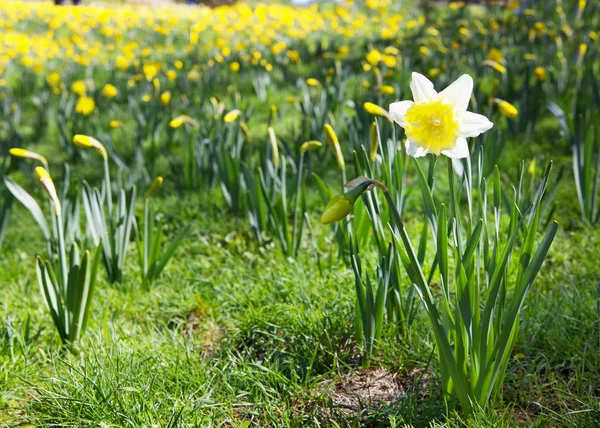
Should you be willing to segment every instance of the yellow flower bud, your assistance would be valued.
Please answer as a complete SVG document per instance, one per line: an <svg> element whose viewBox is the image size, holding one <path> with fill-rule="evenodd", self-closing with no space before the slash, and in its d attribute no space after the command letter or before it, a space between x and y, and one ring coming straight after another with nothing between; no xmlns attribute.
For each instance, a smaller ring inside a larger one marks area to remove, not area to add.
<svg viewBox="0 0 600 428"><path fill-rule="evenodd" d="M518 111L517 108L508 102L504 100L498 99L494 99L494 101L497 105L500 112L505 116L510 118L514 118L518 115Z"/></svg>
<svg viewBox="0 0 600 428"><path fill-rule="evenodd" d="M242 121L240 123L240 127L244 135L246 142L250 141L250 132L248 127L246 123Z"/></svg>
<svg viewBox="0 0 600 428"><path fill-rule="evenodd" d="M173 119L169 122L169 126L172 128L178 128L185 123L185 124L189 124L197 128L198 124L198 123L187 115L180 115Z"/></svg>
<svg viewBox="0 0 600 428"><path fill-rule="evenodd" d="M277 108L275 105L271 105L270 110L268 122L269 126L271 125L276 116L277 112Z"/></svg>
<svg viewBox="0 0 600 428"><path fill-rule="evenodd" d="M342 195L337 195L330 200L325 209L320 219L321 223L325 225L330 223L339 221L346 217L352 211L353 203L345 194L340 194Z"/></svg>
<svg viewBox="0 0 600 428"><path fill-rule="evenodd" d="M46 159L41 155L37 153L33 152L20 148L9 148L9 154L14 157L31 159L36 160L43 164L48 169L48 164Z"/></svg>
<svg viewBox="0 0 600 428"><path fill-rule="evenodd" d="M279 165L279 154L277 140L274 130L272 127L268 127L269 141L271 146L272 156L272 161L274 166L278 167Z"/></svg>
<svg viewBox="0 0 600 428"><path fill-rule="evenodd" d="M322 215L320 220L322 224L328 224L334 222L340 221L352 212L352 208L357 199L366 191L374 187L374 181L363 177L358 177L345 184L346 187L351 189L342 194L334 196L327 205Z"/></svg>
<svg viewBox="0 0 600 428"><path fill-rule="evenodd" d="M320 87L321 85L321 83L315 78L308 78L306 81L306 82L309 86L316 87Z"/></svg>
<svg viewBox="0 0 600 428"><path fill-rule="evenodd" d="M501 64L497 62L489 60L486 60L481 63L484 65L486 65L492 68L498 72L502 74L506 73L506 68Z"/></svg>
<svg viewBox="0 0 600 428"><path fill-rule="evenodd" d="M322 143L318 141L308 141L303 143L300 148L300 153L304 153L308 151L313 151L318 150L321 146L322 148Z"/></svg>
<svg viewBox="0 0 600 428"><path fill-rule="evenodd" d="M373 103L369 102L365 102L363 105L364 110L368 113L377 116L383 117L391 121L391 118L389 114L386 110L379 106Z"/></svg>
<svg viewBox="0 0 600 428"><path fill-rule="evenodd" d="M116 128L121 127L124 125L119 121L115 120L111 120L109 123L109 126L112 128Z"/></svg>
<svg viewBox="0 0 600 428"><path fill-rule="evenodd" d="M35 173L40 183L45 190L48 194L50 198L56 214L59 215L61 214L61 206L60 201L57 194L55 186L49 174L45 168L39 166L35 168Z"/></svg>
<svg viewBox="0 0 600 428"><path fill-rule="evenodd" d="M336 157L338 164L341 169L345 169L345 163L344 159L339 143L337 136L330 124L324 124L324 131L326 140L331 147Z"/></svg>
<svg viewBox="0 0 600 428"><path fill-rule="evenodd" d="M534 73L535 77L540 81L544 81L546 78L546 71L543 67L539 66L535 68Z"/></svg>
<svg viewBox="0 0 600 428"><path fill-rule="evenodd" d="M153 181L149 189L146 194L146 198L148 198L161 186L163 182L163 177L161 176L157 176Z"/></svg>
<svg viewBox="0 0 600 428"><path fill-rule="evenodd" d="M90 136L80 134L76 134L73 138L73 143L77 146L81 148L92 148L99 152L103 157L103 158L107 158L107 152L103 145L99 141L94 138Z"/></svg>
<svg viewBox="0 0 600 428"><path fill-rule="evenodd" d="M378 123L374 122L371 124L370 131L370 153L369 151L371 161L375 161L378 150L379 144L379 138L377 128L377 124Z"/></svg>
<svg viewBox="0 0 600 428"><path fill-rule="evenodd" d="M588 48L587 44L583 43L579 45L579 57L580 61L584 57L586 53Z"/></svg>
<svg viewBox="0 0 600 428"><path fill-rule="evenodd" d="M227 123L233 122L241 116L241 111L238 109L234 109L226 114L223 119L224 122Z"/></svg>

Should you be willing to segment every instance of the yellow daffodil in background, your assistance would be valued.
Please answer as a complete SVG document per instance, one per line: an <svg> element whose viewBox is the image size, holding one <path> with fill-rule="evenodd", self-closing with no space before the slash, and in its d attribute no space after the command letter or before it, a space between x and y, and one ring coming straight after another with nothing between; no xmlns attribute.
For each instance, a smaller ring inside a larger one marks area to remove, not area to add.
<svg viewBox="0 0 600 428"><path fill-rule="evenodd" d="M95 102L93 98L86 96L81 96L78 100L75 108L76 112L81 114L85 116L89 116L95 109Z"/></svg>
<svg viewBox="0 0 600 428"><path fill-rule="evenodd" d="M442 154L452 158L463 158L468 156L468 147L466 138L475 137L492 128L493 124L485 116L466 111L470 100L473 87L473 79L468 75L463 75L440 93L436 92L432 82L421 74L413 72L410 86L414 101L402 101L391 104L389 110L391 116L405 131L407 137L406 144L407 153L414 157L420 157L430 153L438 155Z"/></svg>
<svg viewBox="0 0 600 428"><path fill-rule="evenodd" d="M71 86L71 89L73 92L81 97L85 95L86 93L86 85L84 81L82 80L78 80L74 82L73 82Z"/></svg>
<svg viewBox="0 0 600 428"><path fill-rule="evenodd" d="M102 91L103 96L107 98L113 98L117 96L118 92L117 88L113 85L109 83L107 83L104 87Z"/></svg>
<svg viewBox="0 0 600 428"><path fill-rule="evenodd" d="M539 66L535 68L534 73L535 77L540 81L544 81L546 78L546 71L543 67Z"/></svg>
<svg viewBox="0 0 600 428"><path fill-rule="evenodd" d="M53 72L49 74L48 75L46 79L47 83L52 87L56 87L60 84L61 80L61 75L57 72Z"/></svg>
<svg viewBox="0 0 600 428"><path fill-rule="evenodd" d="M155 78L159 71L160 67L158 64L152 63L147 63L143 65L143 73L147 81L151 81Z"/></svg>
<svg viewBox="0 0 600 428"><path fill-rule="evenodd" d="M171 91L164 91L160 96L160 101L163 106L165 106L169 104L171 100Z"/></svg>

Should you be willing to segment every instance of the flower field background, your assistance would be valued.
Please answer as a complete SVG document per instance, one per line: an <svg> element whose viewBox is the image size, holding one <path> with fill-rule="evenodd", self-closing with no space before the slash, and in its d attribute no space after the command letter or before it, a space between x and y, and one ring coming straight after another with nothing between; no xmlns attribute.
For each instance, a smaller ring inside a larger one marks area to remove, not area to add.
<svg viewBox="0 0 600 428"><path fill-rule="evenodd" d="M600 426L600 40L600 6L594 2L561 0L512 1L486 6L457 2L415 3L369 0L304 6L252 2L214 8L102 4L73 7L33 2L0 2L0 424L8 426Z"/></svg>

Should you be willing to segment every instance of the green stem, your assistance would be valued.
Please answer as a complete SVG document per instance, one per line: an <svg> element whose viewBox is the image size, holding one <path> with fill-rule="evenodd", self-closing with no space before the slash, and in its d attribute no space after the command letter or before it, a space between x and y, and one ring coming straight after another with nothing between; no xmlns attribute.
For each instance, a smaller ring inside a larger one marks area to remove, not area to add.
<svg viewBox="0 0 600 428"><path fill-rule="evenodd" d="M296 236L297 231L298 215L300 200L301 191L303 176L304 153L300 153L300 158L298 172L297 176L296 195L294 209L293 225L292 238L292 253L295 257L300 243L301 236Z"/></svg>
<svg viewBox="0 0 600 428"><path fill-rule="evenodd" d="M108 218L112 220L112 210L113 206L112 202L112 189L110 175L108 160L108 156L104 156L104 164L105 186L105 195L107 203L108 209Z"/></svg>

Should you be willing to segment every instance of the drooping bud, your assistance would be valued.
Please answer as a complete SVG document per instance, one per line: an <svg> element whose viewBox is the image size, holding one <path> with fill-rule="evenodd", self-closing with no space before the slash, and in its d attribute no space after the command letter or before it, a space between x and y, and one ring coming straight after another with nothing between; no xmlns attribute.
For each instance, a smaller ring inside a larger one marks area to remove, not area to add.
<svg viewBox="0 0 600 428"><path fill-rule="evenodd" d="M163 181L163 177L161 176L157 176L153 181L149 189L146 194L146 199L150 198L151 195L162 185Z"/></svg>
<svg viewBox="0 0 600 428"><path fill-rule="evenodd" d="M497 105L500 112L505 116L511 118L515 118L518 114L518 110L515 106L504 100L502 100L497 98L493 100Z"/></svg>
<svg viewBox="0 0 600 428"><path fill-rule="evenodd" d="M305 153L305 152L318 150L321 146L322 148L322 143L318 141L307 141L302 144L300 148L300 153Z"/></svg>
<svg viewBox="0 0 600 428"><path fill-rule="evenodd" d="M342 194L337 195L332 198L327 205L322 215L320 220L322 224L328 224L342 220L344 218L352 212L353 205L356 201L365 191L369 190L375 186L374 181L365 177L359 177L345 184L345 187L351 187L348 191Z"/></svg>
<svg viewBox="0 0 600 428"><path fill-rule="evenodd" d="M39 161L41 163L48 169L48 164L46 159L41 155L37 153L33 152L20 148L9 148L9 154L14 157L21 158L25 158Z"/></svg>
<svg viewBox="0 0 600 428"><path fill-rule="evenodd" d="M373 103L369 102L365 102L363 105L364 110L368 113L377 116L383 117L390 121L392 121L392 120L389 114L386 110L379 106Z"/></svg>
<svg viewBox="0 0 600 428"><path fill-rule="evenodd" d="M345 162L337 136L331 125L325 123L324 130L326 140L331 147L336 157L338 164L341 169L345 169Z"/></svg>
<svg viewBox="0 0 600 428"><path fill-rule="evenodd" d="M61 206L60 201L57 194L55 186L52 179L46 169L42 167L36 167L35 170L36 175L40 183L45 190L48 194L50 198L56 214L59 215L61 214Z"/></svg>
<svg viewBox="0 0 600 428"><path fill-rule="evenodd" d="M238 109L234 109L229 112L224 116L223 121L226 123L230 123L234 121L240 117L242 112Z"/></svg>
<svg viewBox="0 0 600 428"><path fill-rule="evenodd" d="M172 128L178 128L182 125L185 124L189 124L195 127L198 127L198 123L193 119L186 115L180 115L173 119L169 122L169 126Z"/></svg>
<svg viewBox="0 0 600 428"><path fill-rule="evenodd" d="M104 157L102 158L107 158L107 152L104 146L97 140L93 137L81 134L76 134L73 138L73 143L77 146L81 148L90 148L94 149L100 153Z"/></svg>

